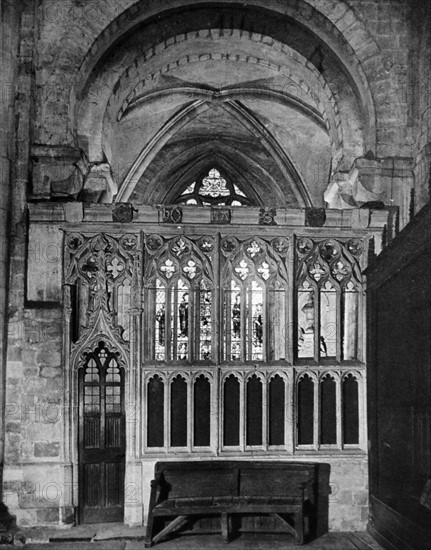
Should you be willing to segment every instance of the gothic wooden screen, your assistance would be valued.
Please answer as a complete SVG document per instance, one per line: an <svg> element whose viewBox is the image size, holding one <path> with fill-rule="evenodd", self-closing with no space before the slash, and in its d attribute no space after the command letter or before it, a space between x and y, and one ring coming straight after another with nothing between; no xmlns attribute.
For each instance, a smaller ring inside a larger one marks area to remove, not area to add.
<svg viewBox="0 0 431 550"><path fill-rule="evenodd" d="M144 366L144 423L143 452L147 454L237 452L293 452L297 450L360 447L365 443L357 421L363 413L363 365L359 359L361 344L358 337L361 314L362 291L359 259L364 249L360 239L337 240L333 239L289 238L265 231L251 238L219 234L168 236L150 234L145 236L143 352Z"/></svg>
<svg viewBox="0 0 431 550"><path fill-rule="evenodd" d="M100 331L104 332L106 344L122 350L119 357L129 357L129 348L133 348L132 365L137 374L128 382L129 408L141 410L132 429L141 454L154 457L172 454L274 453L281 454L323 449L365 449L364 416L364 375L361 334L363 299L361 272L364 263L362 239L356 238L315 238L312 234L297 236L274 227L256 227L253 234L228 228L224 232L207 225L198 230L192 227L178 235L175 227L165 225L165 232L144 231L140 234L71 234L66 237L66 282L70 290L72 319L71 327L72 353L77 366L82 365L81 350L94 350L100 341Z"/></svg>

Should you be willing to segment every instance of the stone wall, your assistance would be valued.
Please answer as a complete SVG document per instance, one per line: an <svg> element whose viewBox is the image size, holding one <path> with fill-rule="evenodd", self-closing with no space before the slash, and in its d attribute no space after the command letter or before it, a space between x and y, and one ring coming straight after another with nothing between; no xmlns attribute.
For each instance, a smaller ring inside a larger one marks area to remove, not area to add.
<svg viewBox="0 0 431 550"><path fill-rule="evenodd" d="M416 133L415 152L415 164L414 168L416 196L416 210L418 210L430 200L431 186L431 66L430 62L431 56L431 14L429 9L428 12L423 14L423 21L417 23L421 31L419 46L419 51L415 84L416 110L417 122L415 126Z"/></svg>
<svg viewBox="0 0 431 550"><path fill-rule="evenodd" d="M6 318L9 256L9 223L11 179L14 155L14 118L13 114L14 96L14 88L16 69L15 65L17 45L17 24L16 3L12 1L4 1L0 6L0 118L2 122L0 126L0 411L4 409L4 384L6 365L6 337L7 333ZM4 416L0 413L0 462L3 462L3 449Z"/></svg>
<svg viewBox="0 0 431 550"><path fill-rule="evenodd" d="M59 308L39 309L26 309L23 320L18 323L11 323L9 327L9 356L6 392L6 446L4 472L4 502L16 514L18 524L22 526L54 524L66 519L60 517L61 509L60 489L61 483L60 454L63 429L63 371L61 361L62 323L62 312Z"/></svg>

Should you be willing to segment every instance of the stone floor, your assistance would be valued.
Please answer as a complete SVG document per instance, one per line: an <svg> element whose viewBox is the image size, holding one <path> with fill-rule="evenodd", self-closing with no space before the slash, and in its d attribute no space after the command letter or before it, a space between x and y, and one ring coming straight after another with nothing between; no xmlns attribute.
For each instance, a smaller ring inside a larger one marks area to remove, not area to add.
<svg viewBox="0 0 431 550"><path fill-rule="evenodd" d="M14 540L14 545L2 545L2 548L16 549L18 547L29 550L143 550L144 546L143 541L145 534L144 528L128 528L122 524L100 524L80 526L63 530L52 530L40 528L21 530L15 533ZM303 546L295 545L293 537L289 535L277 534L242 534L233 540L227 545L222 542L219 535L182 535L158 544L154 547L159 550L274 550L278 548L297 548L317 550L384 550L366 533L329 533Z"/></svg>

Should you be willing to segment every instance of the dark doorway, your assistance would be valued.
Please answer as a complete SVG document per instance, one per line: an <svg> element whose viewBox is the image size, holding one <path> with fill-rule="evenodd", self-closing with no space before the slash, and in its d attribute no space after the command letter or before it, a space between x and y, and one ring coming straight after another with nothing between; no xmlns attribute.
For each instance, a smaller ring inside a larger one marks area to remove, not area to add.
<svg viewBox="0 0 431 550"><path fill-rule="evenodd" d="M116 356L107 349L104 342L100 342L98 348L92 353L88 354L85 365L79 372L79 523L123 522L124 512L125 434L124 389L124 371L118 364Z"/></svg>

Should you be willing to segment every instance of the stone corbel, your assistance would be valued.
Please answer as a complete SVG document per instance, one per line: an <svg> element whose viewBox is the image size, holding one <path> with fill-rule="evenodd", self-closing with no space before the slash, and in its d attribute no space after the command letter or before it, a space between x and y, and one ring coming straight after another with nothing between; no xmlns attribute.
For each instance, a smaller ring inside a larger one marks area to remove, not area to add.
<svg viewBox="0 0 431 550"><path fill-rule="evenodd" d="M382 199L378 189L380 189L381 163L375 159L369 159L367 157L356 159L349 171L340 171L334 174L324 194L324 198L329 208L340 209L352 209L357 208L367 203L378 202Z"/></svg>
<svg viewBox="0 0 431 550"><path fill-rule="evenodd" d="M359 205L368 202L381 200L381 196L382 180L381 182L383 164L381 160L377 159L371 155L367 155L364 157L356 159L353 166L358 171L358 180L356 188L357 200L359 201Z"/></svg>
<svg viewBox="0 0 431 550"><path fill-rule="evenodd" d="M95 202L110 203L119 190L113 179L111 168L108 162L91 163L83 152L71 147L54 147L43 145L35 145L32 150L32 192L33 198L49 200L49 199L64 200L81 200L85 202Z"/></svg>
<svg viewBox="0 0 431 550"><path fill-rule="evenodd" d="M81 157L79 151L71 147L54 147L42 145L37 145L32 147L32 194L33 198L48 200L52 198L64 200L76 200L82 188L84 179L84 175L77 165L80 161Z"/></svg>
<svg viewBox="0 0 431 550"><path fill-rule="evenodd" d="M84 202L107 203L112 203L114 196L118 193L118 188L112 177L111 167L109 163L106 162L102 163L94 163L89 165L89 168L85 178L83 188L80 197Z"/></svg>

